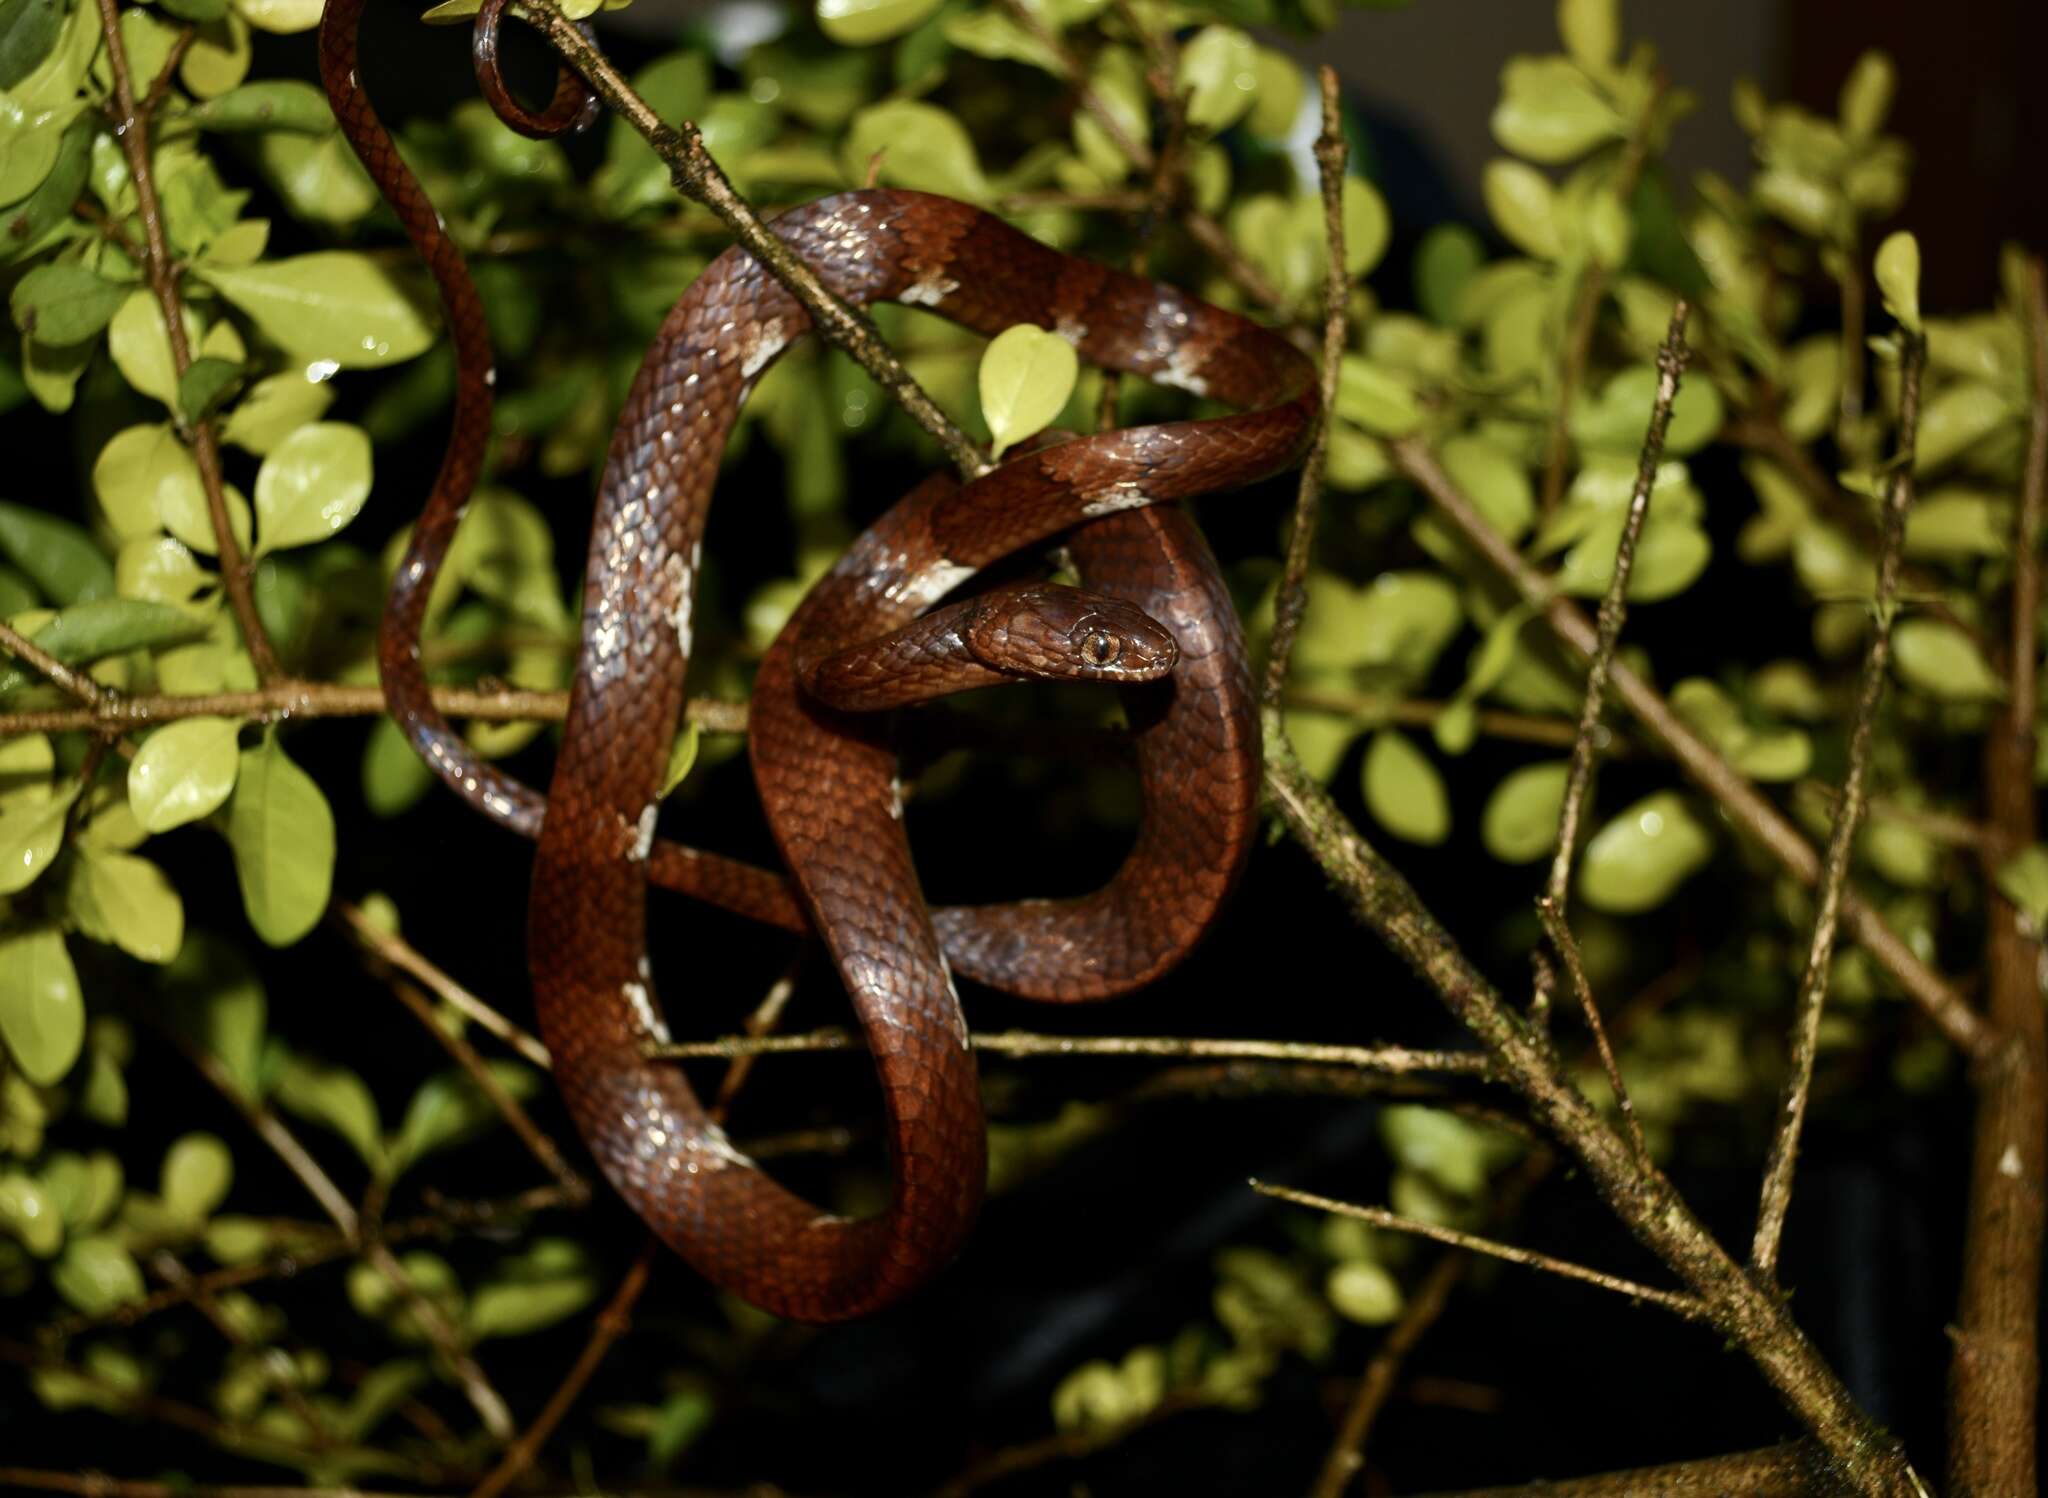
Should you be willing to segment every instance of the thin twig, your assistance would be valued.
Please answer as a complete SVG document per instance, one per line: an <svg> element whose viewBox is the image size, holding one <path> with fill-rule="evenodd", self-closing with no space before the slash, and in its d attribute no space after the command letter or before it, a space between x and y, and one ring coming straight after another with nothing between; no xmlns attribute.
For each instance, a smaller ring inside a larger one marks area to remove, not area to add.
<svg viewBox="0 0 2048 1498"><path fill-rule="evenodd" d="M497 1441L511 1440L515 1429L508 1406L464 1344L460 1332L405 1269L383 1240L363 1245L362 1258L399 1293L422 1332L448 1364L458 1384L488 1432Z"/></svg>
<svg viewBox="0 0 2048 1498"><path fill-rule="evenodd" d="M412 976L448 1004L510 1046L535 1065L544 1069L550 1067L550 1055L541 1042L462 986L397 933L384 931L372 922L359 906L343 901L335 906L335 916L355 942L381 962Z"/></svg>
<svg viewBox="0 0 2048 1498"><path fill-rule="evenodd" d="M1662 1306L1688 1320L1709 1320L1708 1312L1697 1296L1654 1288L1622 1277L1473 1234L1400 1215L1384 1209L1342 1201L1252 1179L1249 1184L1256 1192L1299 1205L1361 1220L1378 1227L1422 1237L1607 1289L1634 1299Z"/></svg>
<svg viewBox="0 0 2048 1498"><path fill-rule="evenodd" d="M181 381L192 362L176 268L154 179L149 110L137 106L117 0L98 0L102 34L113 85L117 137L136 193L137 209L144 233L143 268L166 328L174 376ZM255 604L250 567L233 534L218 443L210 418L187 423L175 400L171 408L192 449L209 509L222 580L260 683L269 684L282 671Z"/></svg>
<svg viewBox="0 0 2048 1498"><path fill-rule="evenodd" d="M865 314L841 300L808 264L775 235L734 188L708 150L694 121L666 125L589 39L548 0L527 0L523 11L553 47L613 111L646 140L669 169L677 192L709 209L807 310L817 331L830 344L845 351L901 405L914 422L938 443L962 477L972 479L990 470L988 458L944 413L907 371Z"/></svg>
<svg viewBox="0 0 2048 1498"><path fill-rule="evenodd" d="M1584 966L1583 956L1561 907L1547 896L1535 902L1539 918L1565 968L1566 974L1579 1003L1642 1169L1653 1169L1648 1145L1613 1050Z"/></svg>
<svg viewBox="0 0 2048 1498"><path fill-rule="evenodd" d="M273 1279L294 1278L305 1271L354 1256L355 1244L337 1230L310 1228L302 1244L272 1257L192 1276L188 1283L170 1287L98 1314L76 1313L39 1327L39 1336L46 1340L64 1340L101 1326L128 1326L194 1300L198 1294L213 1294ZM436 1212L385 1225L380 1236L387 1245L426 1237L444 1237L463 1229L497 1232L535 1212L583 1205L566 1197L557 1186L539 1187L504 1200L448 1202Z"/></svg>
<svg viewBox="0 0 2048 1498"><path fill-rule="evenodd" d="M1900 442L1885 508L1872 627L1848 743L1848 763L1823 866L1813 930L1796 1005L1791 1040L1791 1066L1765 1168L1750 1266L1767 1281L1774 1279L1778 1252L1790 1203L1800 1135L1808 1105L1843 896L1862 815L1870 747L1888 670L1893 618L1907 512L1911 504L1925 346L1924 337L1902 331Z"/></svg>
<svg viewBox="0 0 2048 1498"><path fill-rule="evenodd" d="M97 694L94 708L0 715L0 739L24 734L84 731L110 734L200 716L217 716L257 722L382 715L388 708L378 686L292 681L251 692L192 695L121 695L87 683ZM480 720L558 722L566 716L568 693L514 689L488 690L439 686L432 691L434 704L445 716ZM686 720L709 732L738 733L746 731L746 704L695 697L686 704ZM0 646L12 650L12 644L0 635Z"/></svg>
<svg viewBox="0 0 2048 1498"><path fill-rule="evenodd" d="M409 979L395 974L389 976L392 992L461 1067L531 1153L572 1199L588 1195L589 1184L571 1167L557 1144L536 1124L516 1097L507 1091L468 1039L442 1025L426 995ZM342 907L359 917L353 907Z"/></svg>
<svg viewBox="0 0 2048 1498"><path fill-rule="evenodd" d="M1365 1463L1366 1442L1374 1422L1392 1393L1404 1362L1449 1305L1450 1298L1473 1260L1464 1248L1451 1248L1441 1254L1406 1303L1399 1319L1378 1345L1363 1374L1313 1488L1310 1498L1340 1498ZM1513 1220L1529 1193L1551 1170L1555 1157L1546 1149L1528 1155L1520 1167L1494 1192L1490 1213L1496 1224Z"/></svg>
<svg viewBox="0 0 2048 1498"><path fill-rule="evenodd" d="M1353 717L1365 723L1385 722L1421 728L1432 728L1453 704L1433 699L1391 700L1364 694L1334 692L1327 689L1289 688L1281 699L1284 707ZM1477 735L1548 747L1569 748L1576 742L1576 724L1564 718L1480 708L1472 719ZM1625 757L1635 752L1631 742L1612 736L1604 751L1609 758Z"/></svg>
<svg viewBox="0 0 2048 1498"><path fill-rule="evenodd" d="M1429 1072L1484 1076L1488 1072L1487 1060L1477 1052L1416 1050L1399 1047L1364 1047L1257 1040L1215 1040L1181 1037L1077 1037L1010 1031L974 1034L970 1041L976 1051L1018 1058L1092 1056L1275 1060L1306 1064L1337 1065L1390 1074ZM706 1041L649 1045L643 1053L653 1059L680 1060L827 1052L858 1052L867 1048L863 1036L838 1028L789 1035L734 1035Z"/></svg>
<svg viewBox="0 0 2048 1498"><path fill-rule="evenodd" d="M1643 1170L1630 1146L1591 1108L1545 1037L1517 1014L1467 957L1398 871L1368 843L1300 764L1278 723L1267 715L1265 780L1284 825L1321 868L1357 919L1374 931L1426 982L1497 1062L1502 1080L1519 1092L1536 1122L1571 1154L1616 1217L1692 1291L1706 1318L1743 1348L1788 1407L1809 1427L1851 1488L1871 1495L1912 1495L1921 1487L1899 1444L1863 1411L1783 1306L1731 1259L1662 1174Z"/></svg>
<svg viewBox="0 0 2048 1498"><path fill-rule="evenodd" d="M1735 1454L1573 1479L1546 1480L1530 1484L1436 1493L1426 1498L1639 1498L1653 1494L1660 1498L1813 1498L1839 1490L1827 1473L1822 1455L1809 1443L1799 1442Z"/></svg>
<svg viewBox="0 0 2048 1498"><path fill-rule="evenodd" d="M581 1353L533 1423L514 1441L497 1467L472 1491L471 1498L498 1498L532 1463L551 1434L573 1406L613 1345L630 1328L632 1311L646 1285L659 1242L650 1235L611 1299L594 1320L591 1334Z"/></svg>
<svg viewBox="0 0 2048 1498"><path fill-rule="evenodd" d="M1558 840L1547 884L1547 899L1562 913L1567 906L1570 868L1575 855L1579 826L1590 785L1607 680L1627 614L1626 596L1638 544L1662 459L1665 439L1688 354L1685 336L1690 307L1682 297L1677 303L1657 358L1658 384L1610 581L1598 612L1597 642L1589 660L1584 697L1560 815Z"/></svg>
<svg viewBox="0 0 2048 1498"><path fill-rule="evenodd" d="M1990 889L1986 956L1988 1017L2005 1041L1980 1070L1964 1248L1964 1267L1950 1371L1950 1489L1960 1495L2038 1492L2039 1329L2045 1192L2048 1188L2048 1033L2044 1033L2041 932L1996 889L1995 876L2003 862L2037 839L2035 714L2038 708L2037 625L2041 591L2039 548L2048 493L2048 284L2041 261L2027 263L2024 315L2032 381L2028 442L2015 535L2009 650L2010 697L1992 725L1984 752L1990 840L1983 849L1983 867Z"/></svg>
<svg viewBox="0 0 2048 1498"><path fill-rule="evenodd" d="M80 701L96 708L111 695L83 672L68 666L7 623L0 621L0 649L12 655L60 689Z"/></svg>
<svg viewBox="0 0 2048 1498"><path fill-rule="evenodd" d="M1311 562L1327 457L1328 440L1345 341L1348 296L1342 204L1348 148L1342 133L1339 85L1335 69L1325 65L1319 71L1322 100L1322 126L1315 146L1325 218L1326 275L1321 374L1321 403L1314 438L1300 475L1289 540L1275 606L1261 705L1269 710L1277 704L1285 686L1296 636L1307 606L1307 576Z"/></svg>
<svg viewBox="0 0 2048 1498"><path fill-rule="evenodd" d="M1820 877L1820 859L1809 842L1752 784L1675 713L1668 702L1643 678L1617 660L1609 673L1614 693L1689 776L1720 804L1732 820L1796 877L1811 885ZM1521 598L1542 609L1547 624L1566 646L1589 659L1597 646L1597 631L1572 601L1558 596L1550 579L1533 567L1490 526L1418 437L1403 437L1388 444L1396 467L1420 486L1471 547L1510 582ZM1990 1030L1951 984L1931 970L1875 909L1847 891L1842 910L1858 940L1957 1048L1972 1058L1982 1056L1993 1040Z"/></svg>
<svg viewBox="0 0 2048 1498"><path fill-rule="evenodd" d="M1169 1394L1144 1413L1110 1426L1063 1432L1000 1450L939 1488L933 1498L961 1498L1008 1477L1055 1462L1077 1460L1121 1442L1136 1431L1188 1411L1214 1407L1215 1398L1196 1389Z"/></svg>
<svg viewBox="0 0 2048 1498"><path fill-rule="evenodd" d="M765 1037L773 1032L795 991L796 982L805 958L804 944L800 944L798 951L746 1021L745 1032L749 1037ZM709 1112L714 1122L723 1124L751 1073L756 1057L749 1055L739 1055L732 1058L721 1081Z"/></svg>

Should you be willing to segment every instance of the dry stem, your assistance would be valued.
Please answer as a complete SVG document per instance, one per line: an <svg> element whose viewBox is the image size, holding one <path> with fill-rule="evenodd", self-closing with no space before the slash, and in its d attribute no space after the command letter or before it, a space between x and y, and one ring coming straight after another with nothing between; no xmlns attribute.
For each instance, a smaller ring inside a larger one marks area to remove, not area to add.
<svg viewBox="0 0 2048 1498"><path fill-rule="evenodd" d="M1311 560L1327 457L1328 440L1346 335L1347 276L1345 271L1342 190L1348 150L1342 134L1338 78L1334 69L1325 65L1319 72L1322 100L1322 127L1315 147L1324 209L1327 265L1320 383L1321 403L1314 437L1301 474L1280 586L1277 595L1261 704L1273 709L1284 689L1296 636L1307 605L1306 579Z"/></svg>
<svg viewBox="0 0 2048 1498"><path fill-rule="evenodd" d="M1982 855L1990 893L1987 969L1988 1018L2005 1040L1980 1071L1961 1290L1950 1373L1950 1485L1953 1493L1973 1498L2038 1491L2037 1450L2040 1390L2038 1332L2048 1146L2048 1036L2044 1032L2040 933L1991 883L2002 861L2037 839L2034 723L2038 702L2036 623L2040 602L2039 546L2048 488L2048 287L2040 260L2028 265L2025 310L2032 380L2029 442L2016 530L2010 624L2010 698L1993 724L1984 754L1991 837Z"/></svg>
<svg viewBox="0 0 2048 1498"><path fill-rule="evenodd" d="M1253 1179L1250 1184L1254 1191L1299 1205L1361 1220L1378 1227L1429 1239L1607 1289L1634 1299L1661 1306L1688 1320L1710 1320L1709 1313L1698 1297L1656 1288L1572 1262L1367 1205L1354 1204Z"/></svg>
<svg viewBox="0 0 2048 1498"><path fill-rule="evenodd" d="M1846 891L1855 837L1861 824L1870 747L1887 673L1906 517L1913 495L1912 467L1916 446L1926 342L1917 335L1904 334L1900 443L1885 509L1871 640L1866 653L1848 747L1848 764L1824 863L1813 931L1796 1007L1791 1047L1792 1064L1765 1170L1750 1265L1766 1280L1773 1279L1786 1215L1790 1205L1799 1139L1808 1105L1842 898Z"/></svg>

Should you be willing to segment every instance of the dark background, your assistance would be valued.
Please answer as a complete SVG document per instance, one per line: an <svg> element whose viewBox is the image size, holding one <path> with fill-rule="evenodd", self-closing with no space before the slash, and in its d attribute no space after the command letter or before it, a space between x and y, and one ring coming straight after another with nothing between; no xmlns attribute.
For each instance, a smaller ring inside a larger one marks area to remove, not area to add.
<svg viewBox="0 0 2048 1498"><path fill-rule="evenodd" d="M989 1206L966 1255L940 1285L895 1313L844 1329L766 1331L680 1477L709 1486L770 1479L794 1493L904 1494L938 1483L987 1447L1045 1434L1050 1389L1079 1363L1172 1335L1208 1315L1215 1249L1238 1242L1286 1248L1297 1216L1245 1191L1250 1174L1376 1202L1387 1185L1374 1105L1353 1100L1274 1099L1126 1104L1126 1124ZM1890 49L1901 71L1893 122L1921 163L1902 219L1922 237L1931 312L1984 305L2004 239L2048 245L2048 200L2034 156L2048 108L2036 83L2048 16L2026 1L1636 4L1625 6L1627 35L1649 35L1703 108L1681 131L1675 166L1746 176L1746 144L1726 117L1727 86L1739 75L1823 111L1864 46ZM1374 1436L1371 1461L1392 1492L1558 1476L1765 1445L1793 1433L1748 1363L1703 1332L1605 1294L1510 1268L1479 1273L1423 1344ZM1784 1257L1799 1316L1863 1403L1907 1438L1922 1470L1940 1470L1941 1396L1959 1231L1968 1100L1955 1088L1905 1111L1837 1076L1810 1133ZM1109 1007L1054 1012L969 990L976 1027L1455 1044L1434 998L1354 928L1299 850L1285 843L1257 853L1242 894L1200 959L1147 993ZM1335 35L1296 49L1338 65L1384 159L1416 193L1483 227L1474 189L1500 65L1511 53L1555 48L1551 7L1532 0L1423 0L1405 13L1349 12ZM406 914L408 936L517 1018L528 1013L519 932L529 852L438 792L395 828L350 805L363 731L332 725L293 737L293 750L334 796L342 831L338 894L386 890ZM1181 1415L1075 1467L1055 1465L992 1490L1003 1493L1289 1493L1306 1487L1378 1333L1349 1327L1324 1370L1289 1359L1257 1413ZM1078 892L1115 866L1124 835L1075 813L1080 771L1054 766L1027 796L995 764L976 764L955 799L908 815L933 902ZM324 931L268 968L273 1024L302 1046L388 1080L387 1117L439 1054ZM1532 752L1484 744L1448 767L1460 831L1443 849L1392 848L1423 896L1509 993L1523 989L1530 928L1495 915L1527 907L1536 876L1485 859L1472 833L1486 790ZM666 900L656 904L656 965L677 1031L706 1036L733 1029L789 959L790 942ZM667 1259L586 1399L585 1408L659 1399L731 1354L702 1335L721 1315L702 1283ZM1735 654L1762 660L1804 636L1805 604L1784 592L1740 601L1707 587L1632 621L1668 681ZM232 1476L233 1462L155 1427L129 1427L117 1456L104 1416L47 1417L16 1384L0 1400L0 1450L22 1463ZM734 1124L738 1135L872 1118L872 1089L857 1059L801 1056L764 1063ZM441 111L470 92L460 32L421 34L392 9L365 28L379 102L394 119ZM1693 1116L1677 1182L1726 1242L1749 1235L1762 1139L1755 1119ZM137 1065L132 1129L211 1127L236 1144L239 1211L303 1211L295 1186L173 1067ZM1558 1171L1510 1235L1518 1241L1663 1284L1659 1271L1577 1181ZM1675 902L1632 926L1641 983L1704 954L1746 875L1727 857ZM1126 1061L1005 1065L998 1095L1006 1118L1052 1117L1069 1098L1117 1099L1137 1078ZM726 851L770 857L742 764L722 765L669 831ZM584 1339L575 1319L551 1334L487 1346L483 1359L518 1412L539 1408ZM735 595L776 572L787 543L771 505L726 501L711 534ZM69 513L76 481L39 411L0 417L0 444L31 464L13 477ZM240 927L222 849L166 847L193 926ZM1279 486L1203 509L1224 559L1271 553L1287 490ZM471 1196L528 1185L530 1165L502 1141L421 1172ZM361 525L394 528L410 511L404 475L424 484L439 436L431 430L402 452L378 454L383 481ZM667 48L691 8L643 0L604 33L623 62ZM642 1239L637 1222L604 1193L573 1233L596 1236L616 1277ZM583 1439L596 1473L631 1472L635 1448L574 1418L549 1460L565 1471ZM836 982L812 960L787 1027L843 1023ZM548 499L566 559L581 556L586 509L573 484ZM312 75L310 38L266 41L254 73ZM1609 805L1670 781L1662 766L1624 763L1603 774ZM876 513L917 475L863 471L857 519ZM764 456L728 477L729 494L773 493L775 470ZM338 1270L280 1292L309 1309L340 1294ZM1726 550L1747 509L1710 503L1717 547ZM1335 784L1366 830L1354 752ZM1712 497L1734 476L1707 455L1697 476ZM1399 302L1406 271L1393 261L1374 285ZM513 762L530 781L545 778L544 747ZM358 1323L364 1360L384 1356L378 1333ZM571 1131L545 1097L538 1115L561 1138ZM790 1184L817 1186L823 1175L792 1165ZM1411 563L1403 542L1371 565Z"/></svg>

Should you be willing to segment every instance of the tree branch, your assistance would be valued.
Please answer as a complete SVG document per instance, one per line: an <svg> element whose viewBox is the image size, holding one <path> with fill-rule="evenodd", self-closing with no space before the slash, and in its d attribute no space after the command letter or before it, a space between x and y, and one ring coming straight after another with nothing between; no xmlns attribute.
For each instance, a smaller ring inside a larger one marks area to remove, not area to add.
<svg viewBox="0 0 2048 1498"><path fill-rule="evenodd" d="M1322 127L1315 146L1325 218L1326 275L1321 374L1321 402L1314 437L1300 476L1285 561L1276 600L1261 706L1269 710L1275 707L1285 686L1296 636L1307 605L1306 579L1310 564L1327 458L1328 441L1345 341L1348 294L1341 194L1349 150L1342 135L1338 76L1327 64L1319 70L1322 101Z"/></svg>
<svg viewBox="0 0 2048 1498"><path fill-rule="evenodd" d="M1651 1494L1666 1498L1812 1498L1835 1490L1819 1454L1810 1443L1790 1443L1754 1451L1581 1478L1438 1493L1427 1498L1638 1498Z"/></svg>
<svg viewBox="0 0 2048 1498"><path fill-rule="evenodd" d="M836 297L812 267L775 235L734 188L705 146L695 122L665 125L595 45L548 0L528 0L522 10L553 47L613 111L642 136L669 168L677 191L708 208L808 311L818 332L829 343L847 353L901 405L912 420L938 443L964 480L980 476L992 467L986 456L947 416L914 380L865 314Z"/></svg>
<svg viewBox="0 0 2048 1498"><path fill-rule="evenodd" d="M1249 1184L1254 1191L1291 1203L1361 1220L1378 1227L1421 1237L1603 1288L1643 1302L1659 1305L1688 1320L1710 1320L1709 1312L1698 1297L1656 1288L1569 1261L1425 1221L1404 1217L1384 1209L1346 1202L1253 1179Z"/></svg>
<svg viewBox="0 0 2048 1498"><path fill-rule="evenodd" d="M145 240L143 266L167 333L174 375L181 381L192 363L175 263L170 250L155 182L150 139L151 111L137 104L116 0L98 0L102 34L112 78L117 116L115 132L134 186ZM269 684L282 670L255 605L249 565L233 534L216 435L210 418L188 423L174 392L170 413L192 449L207 500L224 586L260 683ZM152 101L162 95L152 90Z"/></svg>
<svg viewBox="0 0 2048 1498"><path fill-rule="evenodd" d="M1648 682L1618 661L1609 674L1615 694L1698 785L1719 802L1730 818L1795 876L1812 885L1820 876L1820 860L1811 845L1755 787L1686 725ZM1396 466L1422 488L1466 541L1511 583L1522 599L1540 608L1551 629L1568 648L1589 659L1597 647L1597 630L1570 600L1557 596L1548 578L1531 566L1495 531L1439 465L1425 443L1411 435L1388 444ZM1991 1042L1991 1032L1952 986L1926 965L1873 908L1846 890L1841 909L1857 938L1954 1045L1972 1058L1982 1055Z"/></svg>
<svg viewBox="0 0 2048 1498"><path fill-rule="evenodd" d="M499 1464L472 1492L471 1498L498 1498L532 1463L552 1433L573 1406L610 1349L630 1327L632 1311L646 1285L659 1243L650 1235L609 1302L595 1319L590 1337L580 1355L533 1423L516 1439Z"/></svg>
<svg viewBox="0 0 2048 1498"><path fill-rule="evenodd" d="M2005 860L2038 838L2034 727L2038 702L2036 630L2041 588L2039 555L2044 506L2048 501L2048 289L2039 259L2027 264L2025 317L2032 377L2029 439L2016 529L2010 623L2010 697L1993 724L1984 752L1990 839L1982 852L1990 903L1987 942L1987 1017L2005 1041L1980 1070L1961 1287L1950 1373L1950 1483L1953 1493L1974 1498L2038 1491L2037 1445L2040 1410L2039 1325L2045 1190L2048 1184L2048 1034L2044 1034L2040 932L1996 889L1996 871Z"/></svg>
<svg viewBox="0 0 2048 1498"><path fill-rule="evenodd" d="M1871 639L1866 653L1848 745L1848 763L1823 868L1813 931L1795 1010L1791 1049L1792 1065L1766 1165L1750 1266L1768 1281L1774 1278L1778 1251L1791 1198L1799 1140L1809 1100L1842 899L1863 814L1869 752L1887 674L1905 525L1913 494L1912 470L1918 431L1921 385L1926 355L1924 338L1903 331L1900 443L1885 508Z"/></svg>
<svg viewBox="0 0 2048 1498"><path fill-rule="evenodd" d="M1257 1040L1216 1040L1180 1037L1079 1037L1011 1031L971 1035L972 1048L980 1052L1018 1058L1090 1056L1271 1060L1316 1065L1337 1065L1394 1075L1425 1072L1489 1076L1490 1065L1481 1053L1466 1051L1425 1051L1396 1047L1363 1047ZM861 1035L835 1028L788 1035L754 1034L728 1036L708 1041L652 1044L643 1051L650 1059L727 1059L778 1054L863 1051L867 1045Z"/></svg>
<svg viewBox="0 0 2048 1498"><path fill-rule="evenodd" d="M0 715L0 739L29 733L94 732L108 735L198 716L216 716L261 721L378 716L388 711L379 687L294 681L251 692L196 695L121 695L86 681L97 694L94 708ZM447 716L492 721L560 721L566 716L568 693L514 689L490 691L439 686L433 690L434 705ZM741 733L746 728L746 704L696 697L686 704L685 720L709 732ZM2 634L0 648L14 648Z"/></svg>
<svg viewBox="0 0 2048 1498"><path fill-rule="evenodd" d="M1589 661L1584 695L1560 815L1558 840L1547 884L1548 900L1562 918L1568 902L1569 873L1575 855L1580 821L1593 774L1595 749L1607 680L1627 613L1626 596L1638 544L1661 463L1665 439L1688 354L1685 337L1690 306L1682 297L1677 303L1657 359L1658 382L1610 582L1599 609L1596 642Z"/></svg>
<svg viewBox="0 0 2048 1498"><path fill-rule="evenodd" d="M1470 962L1400 874L1365 841L1300 765L1278 724L1268 715L1266 780L1284 825L1321 867L1357 918L1381 936L1439 996L1499 1064L1502 1079L1522 1095L1537 1122L1579 1162L1592 1185L1625 1226L1691 1289L1709 1321L1743 1348L1779 1395L1822 1444L1844 1483L1865 1494L1917 1494L1921 1488L1898 1443L1862 1410L1783 1307L1727 1255L1662 1175L1642 1170L1630 1146L1601 1119L1570 1078L1544 1037L1516 1014Z"/></svg>

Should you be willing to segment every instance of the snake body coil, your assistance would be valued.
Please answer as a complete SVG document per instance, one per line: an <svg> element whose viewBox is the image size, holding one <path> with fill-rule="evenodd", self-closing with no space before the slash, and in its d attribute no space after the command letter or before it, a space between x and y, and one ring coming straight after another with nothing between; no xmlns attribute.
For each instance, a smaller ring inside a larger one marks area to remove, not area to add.
<svg viewBox="0 0 2048 1498"><path fill-rule="evenodd" d="M582 644L562 746L547 800L479 761L433 710L417 649L426 595L479 467L488 418L490 353L480 305L454 248L369 107L356 77L355 30L365 0L330 0L322 31L322 68L341 123L437 276L458 351L458 407L448 458L395 583L380 655L393 714L441 775L498 820L539 838L528 920L538 1022L571 1114L611 1182L671 1246L712 1280L768 1310L804 1320L835 1320L883 1307L940 1269L964 1237L982 1191L983 1133L975 1071L948 965L1024 996L1081 1000L1129 990L1178 960L1213 918L1248 849L1258 768L1242 637L1205 546L1177 510L1146 507L1251 482L1297 462L1317 414L1311 365L1282 338L1167 287L1058 253L963 203L899 190L850 192L784 214L773 230L846 302L908 301L987 335L1026 321L1068 336L1085 359L1245 408L1243 415L1102 433L1026 452L965 487L933 480L892 510L811 593L761 667L751 708L750 748L764 806L793 879L795 897L773 874L655 840L661 775L680 714L704 519L729 431L748 389L811 321L799 302L739 248L719 256L666 319L630 391L604 467L586 577ZM1159 619L1178 643L1170 688L1131 689L1147 812L1138 846L1108 887L1084 898L932 913L924 906L903 831L883 725L819 705L799 675L909 623L991 562L1066 530L1086 583ZM855 1222L824 1214L774 1183L730 1144L675 1068L643 1059L643 1046L666 1036L644 952L649 878L751 915L815 926L828 944L875 1054L896 1188L883 1216ZM576 112L558 92L556 122Z"/></svg>

